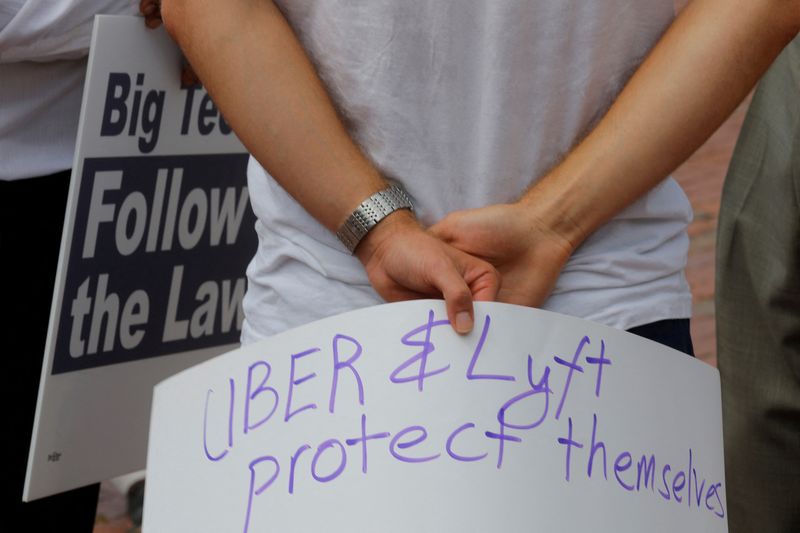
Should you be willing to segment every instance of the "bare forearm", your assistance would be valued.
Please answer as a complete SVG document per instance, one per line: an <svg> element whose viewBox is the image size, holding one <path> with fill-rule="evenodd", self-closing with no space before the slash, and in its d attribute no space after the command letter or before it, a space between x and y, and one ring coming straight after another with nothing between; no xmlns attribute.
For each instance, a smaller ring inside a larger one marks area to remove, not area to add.
<svg viewBox="0 0 800 533"><path fill-rule="evenodd" d="M539 183L528 191L520 203L536 206L536 211L550 218L547 222L577 246L584 238L663 179L697 149L742 100L785 45L797 34L800 23L800 2L793 0L694 0L681 14L638 70L595 130Z"/></svg>
<svg viewBox="0 0 800 533"><path fill-rule="evenodd" d="M163 0L162 14L168 30L180 45L198 75L245 146L282 186L328 229L335 230L362 200L385 187L386 183L350 139L314 69L288 23L271 1Z"/></svg>

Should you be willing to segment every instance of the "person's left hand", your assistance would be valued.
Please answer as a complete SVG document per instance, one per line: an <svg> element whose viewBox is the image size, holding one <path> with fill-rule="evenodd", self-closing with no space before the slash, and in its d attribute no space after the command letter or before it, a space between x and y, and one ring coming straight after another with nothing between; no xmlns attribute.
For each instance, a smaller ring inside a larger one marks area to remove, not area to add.
<svg viewBox="0 0 800 533"><path fill-rule="evenodd" d="M499 276L495 269L486 262L449 246L423 229L409 210L399 210L388 216L367 234L355 250L355 254L362 263L370 281L376 292L388 302L427 298L444 298L449 322L458 333L465 334L472 330L474 323L473 301L493 301L498 290Z"/></svg>
<svg viewBox="0 0 800 533"><path fill-rule="evenodd" d="M537 218L530 206L515 203L491 205L482 208L453 212L429 229L432 233L454 247L471 255L484 259L496 267L502 277L497 301L535 307L541 305L553 289L560 272L575 248L570 241L546 225L541 218Z"/></svg>

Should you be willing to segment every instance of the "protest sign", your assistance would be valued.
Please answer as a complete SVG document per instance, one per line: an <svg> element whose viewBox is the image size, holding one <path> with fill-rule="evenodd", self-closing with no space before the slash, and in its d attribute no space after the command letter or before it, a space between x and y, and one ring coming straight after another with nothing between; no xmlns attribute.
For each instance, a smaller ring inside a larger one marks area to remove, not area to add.
<svg viewBox="0 0 800 533"><path fill-rule="evenodd" d="M33 499L144 468L150 404L154 384L175 372L237 346L242 322L241 301L246 287L245 268L257 245L246 181L247 154L202 87L180 88L181 54L164 30L148 30L140 17L97 16L95 23L86 78L72 177L27 476L24 499Z"/></svg>
<svg viewBox="0 0 800 533"><path fill-rule="evenodd" d="M364 309L325 319L241 348L175 375L156 387L151 420L144 529L150 532L282 531L363 531L402 532L484 531L727 532L719 379L716 369L663 345L588 321L534 309L495 303L477 303L474 332L461 337L448 324L442 301L415 301Z"/></svg>

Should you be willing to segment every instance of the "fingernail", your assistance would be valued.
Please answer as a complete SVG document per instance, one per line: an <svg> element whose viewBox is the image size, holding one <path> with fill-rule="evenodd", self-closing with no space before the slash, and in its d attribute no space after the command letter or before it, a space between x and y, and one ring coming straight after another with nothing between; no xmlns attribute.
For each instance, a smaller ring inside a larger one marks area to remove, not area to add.
<svg viewBox="0 0 800 533"><path fill-rule="evenodd" d="M473 320L471 314L465 311L463 311L456 314L456 331L460 333L467 333L472 330L473 324Z"/></svg>

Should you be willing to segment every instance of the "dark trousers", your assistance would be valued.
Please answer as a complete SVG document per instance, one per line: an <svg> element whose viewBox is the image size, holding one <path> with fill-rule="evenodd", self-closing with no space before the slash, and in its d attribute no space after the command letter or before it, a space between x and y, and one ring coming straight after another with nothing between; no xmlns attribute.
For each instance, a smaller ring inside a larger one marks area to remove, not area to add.
<svg viewBox="0 0 800 533"><path fill-rule="evenodd" d="M690 331L690 319L669 319L655 322L631 328L628 332L635 334L662 344L692 356L695 356Z"/></svg>
<svg viewBox="0 0 800 533"><path fill-rule="evenodd" d="M38 391L69 184L70 172L66 171L48 176L8 182L0 181L0 281L4 317L0 322L2 345L2 361L6 368L3 392L6 417L9 422L4 438L7 449L6 478L3 482L3 524L17 524L20 531L44 532L57 531L92 532L96 513L99 484L89 486L28 503L21 501Z"/></svg>

